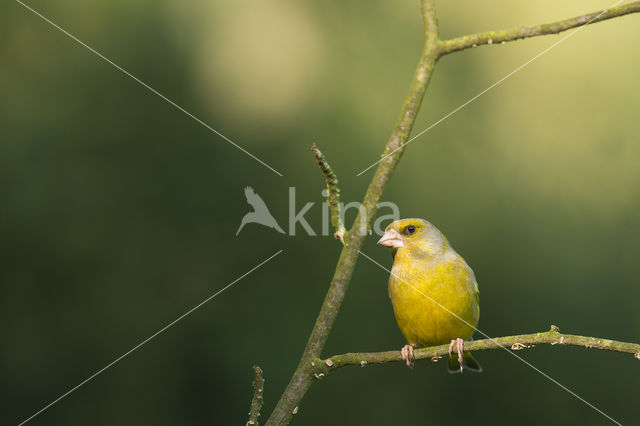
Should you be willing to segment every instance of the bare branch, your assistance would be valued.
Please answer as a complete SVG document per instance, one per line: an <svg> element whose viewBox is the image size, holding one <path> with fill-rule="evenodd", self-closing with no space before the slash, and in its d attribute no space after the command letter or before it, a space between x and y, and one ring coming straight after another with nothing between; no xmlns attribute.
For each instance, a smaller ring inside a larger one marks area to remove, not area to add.
<svg viewBox="0 0 640 426"><path fill-rule="evenodd" d="M628 4L575 17L553 23L494 31L490 31L467 35L452 39L440 42L439 52L439 56L443 56L447 54L477 46L508 42L542 35L555 34L574 28L603 21L625 15L640 12L640 1L636 1Z"/></svg>
<svg viewBox="0 0 640 426"><path fill-rule="evenodd" d="M254 377L253 384L254 393L249 414L249 420L246 424L247 426L252 425L258 425L258 419L263 404L263 400L264 380L262 376L262 372L261 368L257 366L253 366L254 373Z"/></svg>
<svg viewBox="0 0 640 426"><path fill-rule="evenodd" d="M573 335L560 333L556 326L551 326L550 331L531 334L509 336L465 342L464 351L473 351L503 348L510 348L514 350L520 350L543 344L577 346L632 354L640 360L640 344L630 343L598 338ZM364 366L370 364L379 364L393 362L404 362L399 350L392 351L369 353L349 353L333 356L324 360L313 360L312 373L317 378L341 367L352 365ZM448 355L449 345L438 346L416 349L414 353L415 359L431 359L435 361L441 357Z"/></svg>
<svg viewBox="0 0 640 426"><path fill-rule="evenodd" d="M416 118L438 57L438 27L434 0L422 0L422 10L425 27L425 44L407 96L391 135L385 147L384 155L390 154L379 163L363 201L363 206L360 210L353 226L347 236L328 291L317 319L297 368L292 378L267 422L267 426L287 424L310 385L313 377L309 374L310 361L320 356L348 288L358 256L358 251L361 247L367 234L367 230L374 216L377 204L404 150L404 144L408 138Z"/></svg>
<svg viewBox="0 0 640 426"><path fill-rule="evenodd" d="M474 34L442 42L438 38L438 23L435 6L436 0L422 0L422 11L425 28L425 44L405 102L373 176L354 224L344 238L343 247L329 288L299 363L290 381L267 422L267 426L287 424L298 410L298 406L314 379L341 366L400 361L400 351L363 354L343 354L321 361L320 357L349 285L361 247L376 211L377 205L403 153L435 66L441 56L476 45L510 41L539 35L556 33L575 27L640 11L640 0L626 5L556 23L510 30ZM514 350L528 345L544 343L575 344L582 346L613 350L621 345L631 345L621 352L633 351L640 360L640 346L634 344L560 334L557 329L534 335L514 336L491 340L483 340L467 343L467 350L491 349L500 346L495 343L514 345ZM417 359L435 357L448 353L448 345L414 351ZM327 185L331 196L330 180L335 177L321 153L315 147L314 152L327 181ZM337 179L335 185L337 195Z"/></svg>
<svg viewBox="0 0 640 426"><path fill-rule="evenodd" d="M340 208L340 190L338 186L338 180L336 175L328 163L325 157L314 143L311 148L311 149L325 178L327 194L327 201L329 206L331 222L334 229L335 230L334 237L340 240L344 246L344 239L346 235L346 230L343 223Z"/></svg>

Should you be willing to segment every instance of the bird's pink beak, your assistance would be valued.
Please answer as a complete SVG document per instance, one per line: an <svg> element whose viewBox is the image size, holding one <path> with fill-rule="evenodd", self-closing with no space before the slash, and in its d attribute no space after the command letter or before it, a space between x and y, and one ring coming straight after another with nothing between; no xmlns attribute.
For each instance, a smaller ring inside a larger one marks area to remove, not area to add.
<svg viewBox="0 0 640 426"><path fill-rule="evenodd" d="M396 229L390 228L385 233L382 237L377 243L387 247L396 249L405 247L405 245L401 235L400 235Z"/></svg>

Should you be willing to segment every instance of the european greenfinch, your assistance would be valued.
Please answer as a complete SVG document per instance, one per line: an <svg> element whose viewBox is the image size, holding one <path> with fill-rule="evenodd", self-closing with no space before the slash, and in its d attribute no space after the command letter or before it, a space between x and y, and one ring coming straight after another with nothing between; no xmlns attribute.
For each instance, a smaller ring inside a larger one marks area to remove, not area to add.
<svg viewBox="0 0 640 426"><path fill-rule="evenodd" d="M483 370L471 354L463 352L463 342L471 338L479 321L479 291L473 271L465 261L451 246L445 237L434 225L423 219L410 218L395 221L388 226L378 243L393 249L393 265L389 281L389 292L396 320L402 333L408 342L401 350L403 360L411 368L413 364L413 349L422 346L431 346L450 343L448 361L449 373L462 372L463 368L479 372ZM452 354L454 345L456 346L457 360Z"/></svg>

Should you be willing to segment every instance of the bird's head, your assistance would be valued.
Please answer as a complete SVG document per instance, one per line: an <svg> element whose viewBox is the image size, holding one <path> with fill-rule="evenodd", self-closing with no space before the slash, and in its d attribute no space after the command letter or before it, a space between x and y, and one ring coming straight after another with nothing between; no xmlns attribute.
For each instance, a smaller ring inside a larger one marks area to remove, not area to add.
<svg viewBox="0 0 640 426"><path fill-rule="evenodd" d="M415 218L408 218L395 221L388 225L383 236L377 243L395 250L408 250L414 258L432 258L440 255L450 248L446 239L435 226L426 220Z"/></svg>

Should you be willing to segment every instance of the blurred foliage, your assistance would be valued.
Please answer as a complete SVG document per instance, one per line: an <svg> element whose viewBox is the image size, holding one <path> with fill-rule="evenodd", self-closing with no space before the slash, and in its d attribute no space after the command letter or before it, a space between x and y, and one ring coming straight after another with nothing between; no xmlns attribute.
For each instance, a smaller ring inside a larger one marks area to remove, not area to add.
<svg viewBox="0 0 640 426"><path fill-rule="evenodd" d="M320 231L322 178L308 149L316 141L339 175L344 202L360 200L372 173L354 176L378 158L407 90L423 40L418 2L260 1L29 1L29 5L286 175L280 178L13 1L0 6L4 41L0 46L0 197L0 254L2 275L0 372L2 383L1 422L17 424L281 248L285 252L33 420L31 424L191 424L243 424L250 404L252 364L261 365L266 378L264 416L270 412L294 369L327 288L341 246L329 237L285 236L251 224L235 237L240 220L248 210L242 188L251 184L286 227L288 186L297 186L297 205L315 201L307 218ZM632 15L586 28L411 144L384 197L399 204L403 216L425 217L438 226L473 267L481 288L481 330L493 336L544 330L553 322L563 331L638 342L640 334L638 267L640 233L639 54L640 17ZM449 377L444 366L421 362L412 372L398 364L341 370L312 386L295 419L295 424L436 424L553 423L564 417L577 424L605 424L604 418L503 351L479 354L486 373ZM637 359L619 354L556 347L520 352L523 357L621 422L631 424L637 415L632 399L640 376ZM437 67L416 127L422 130L556 41L555 36L466 51L443 58ZM387 273L361 259L325 353L398 349L404 343L394 321L386 289ZM610 6L607 0L512 2L439 2L442 38L483 30L546 22ZM369 239L366 253L389 266L390 254Z"/></svg>

